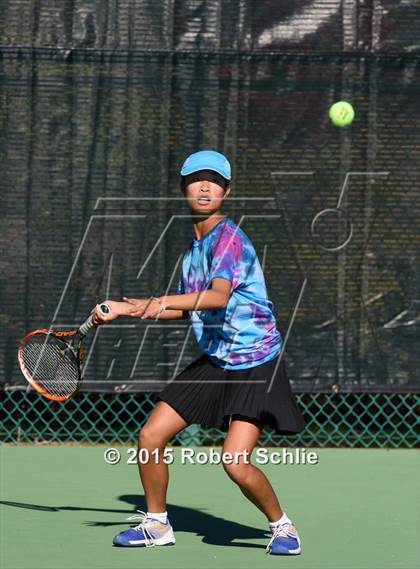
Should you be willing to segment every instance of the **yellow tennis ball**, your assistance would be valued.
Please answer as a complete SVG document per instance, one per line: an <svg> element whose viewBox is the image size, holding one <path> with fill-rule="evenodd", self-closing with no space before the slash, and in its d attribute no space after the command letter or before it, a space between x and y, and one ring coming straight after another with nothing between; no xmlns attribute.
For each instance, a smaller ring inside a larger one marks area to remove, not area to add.
<svg viewBox="0 0 420 569"><path fill-rule="evenodd" d="M329 110L329 116L333 124L339 127L343 127L351 124L354 118L355 114L354 110L351 104L345 101L338 101L331 106Z"/></svg>

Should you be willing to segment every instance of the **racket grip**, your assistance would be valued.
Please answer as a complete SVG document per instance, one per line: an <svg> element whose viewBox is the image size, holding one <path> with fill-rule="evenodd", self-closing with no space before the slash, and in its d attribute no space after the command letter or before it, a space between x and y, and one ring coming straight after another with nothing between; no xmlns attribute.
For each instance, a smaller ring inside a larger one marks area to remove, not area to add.
<svg viewBox="0 0 420 569"><path fill-rule="evenodd" d="M79 330L79 334L83 336L84 336L88 333L91 328L95 326L93 322L93 317L91 314L88 319L80 326ZM100 305L99 306L99 311L105 316L110 313L110 309L108 305L104 303Z"/></svg>
<svg viewBox="0 0 420 569"><path fill-rule="evenodd" d="M108 305L104 303L103 302L100 306L99 304L99 311L105 316L110 313L110 309Z"/></svg>

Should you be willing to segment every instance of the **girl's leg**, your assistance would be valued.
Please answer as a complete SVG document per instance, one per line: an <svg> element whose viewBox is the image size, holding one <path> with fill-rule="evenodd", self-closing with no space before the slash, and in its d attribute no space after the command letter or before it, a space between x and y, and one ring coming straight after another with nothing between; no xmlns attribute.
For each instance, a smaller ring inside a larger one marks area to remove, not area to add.
<svg viewBox="0 0 420 569"><path fill-rule="evenodd" d="M168 466L162 459L162 453L168 441L177 433L186 427L188 424L170 405L163 401L159 401L153 410L146 423L141 429L139 433L138 445L139 449L147 449L149 457L148 461L143 460L138 462L139 471L145 494L147 509L150 512L164 512L166 509L166 495L169 477ZM159 460L156 460L156 454L151 454L155 449L159 449Z"/></svg>
<svg viewBox="0 0 420 569"><path fill-rule="evenodd" d="M247 464L242 456L237 460L235 460L235 453L248 451L248 460L250 461L251 454L259 438L262 427L258 422L251 419L247 420L243 419L233 419L224 442L223 452L230 452L233 457L232 464L222 464L228 475L239 487L242 493L252 502L265 514L270 522L278 521L282 516L283 513L276 495L270 483L264 473L258 468L251 464Z"/></svg>

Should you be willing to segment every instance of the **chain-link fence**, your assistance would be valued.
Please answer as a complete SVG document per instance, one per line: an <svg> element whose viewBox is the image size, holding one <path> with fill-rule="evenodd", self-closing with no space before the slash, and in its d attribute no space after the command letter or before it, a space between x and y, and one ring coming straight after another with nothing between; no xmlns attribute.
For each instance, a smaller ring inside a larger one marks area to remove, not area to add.
<svg viewBox="0 0 420 569"><path fill-rule="evenodd" d="M1 397L5 418L0 435L5 442L14 443L37 442L73 442L94 444L101 443L135 444L138 431L155 404L155 396L148 394L103 394L81 393L64 403L54 403L46 400L36 393L24 391L2 392ZM305 430L301 434L290 437L283 437L264 429L259 440L260 446L287 445L307 447L341 446L360 447L413 448L418 442L418 426L419 398L416 394L362 393L309 393L296 395L307 422ZM205 429L192 424L173 439L172 444L199 445L221 445L226 433L216 429Z"/></svg>

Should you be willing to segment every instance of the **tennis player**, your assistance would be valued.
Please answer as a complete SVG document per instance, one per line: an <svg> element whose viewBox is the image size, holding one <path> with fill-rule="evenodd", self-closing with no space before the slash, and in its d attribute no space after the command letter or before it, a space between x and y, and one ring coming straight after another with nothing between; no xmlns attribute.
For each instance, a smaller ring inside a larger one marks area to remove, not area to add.
<svg viewBox="0 0 420 569"><path fill-rule="evenodd" d="M227 432L222 451L236 459L223 461L223 466L230 479L238 485L242 493L266 516L272 536L265 550L271 554L288 555L301 553L301 544L295 526L282 509L273 488L264 473L248 461L264 426L280 434L293 434L303 430L304 420L295 403L286 373L284 360L279 361L282 339L276 325L272 302L268 298L263 272L251 240L245 232L220 211L231 190L231 167L225 156L212 150L203 150L190 155L184 162L181 172L181 188L190 208L195 236L184 255L177 294L147 299L126 299L122 302L105 301L111 308L111 314L104 319L95 309L94 318L98 324L121 315L147 319L173 319L190 318L197 341L203 355L186 367L158 396L159 400L139 434L139 448L162 453L168 441L189 424L198 423L205 427L215 427ZM166 494L168 483L168 465L153 458L146 464L139 464L140 477L143 485L148 511L142 514L141 523L116 535L112 543L121 546L175 545L174 533L166 512Z"/></svg>

